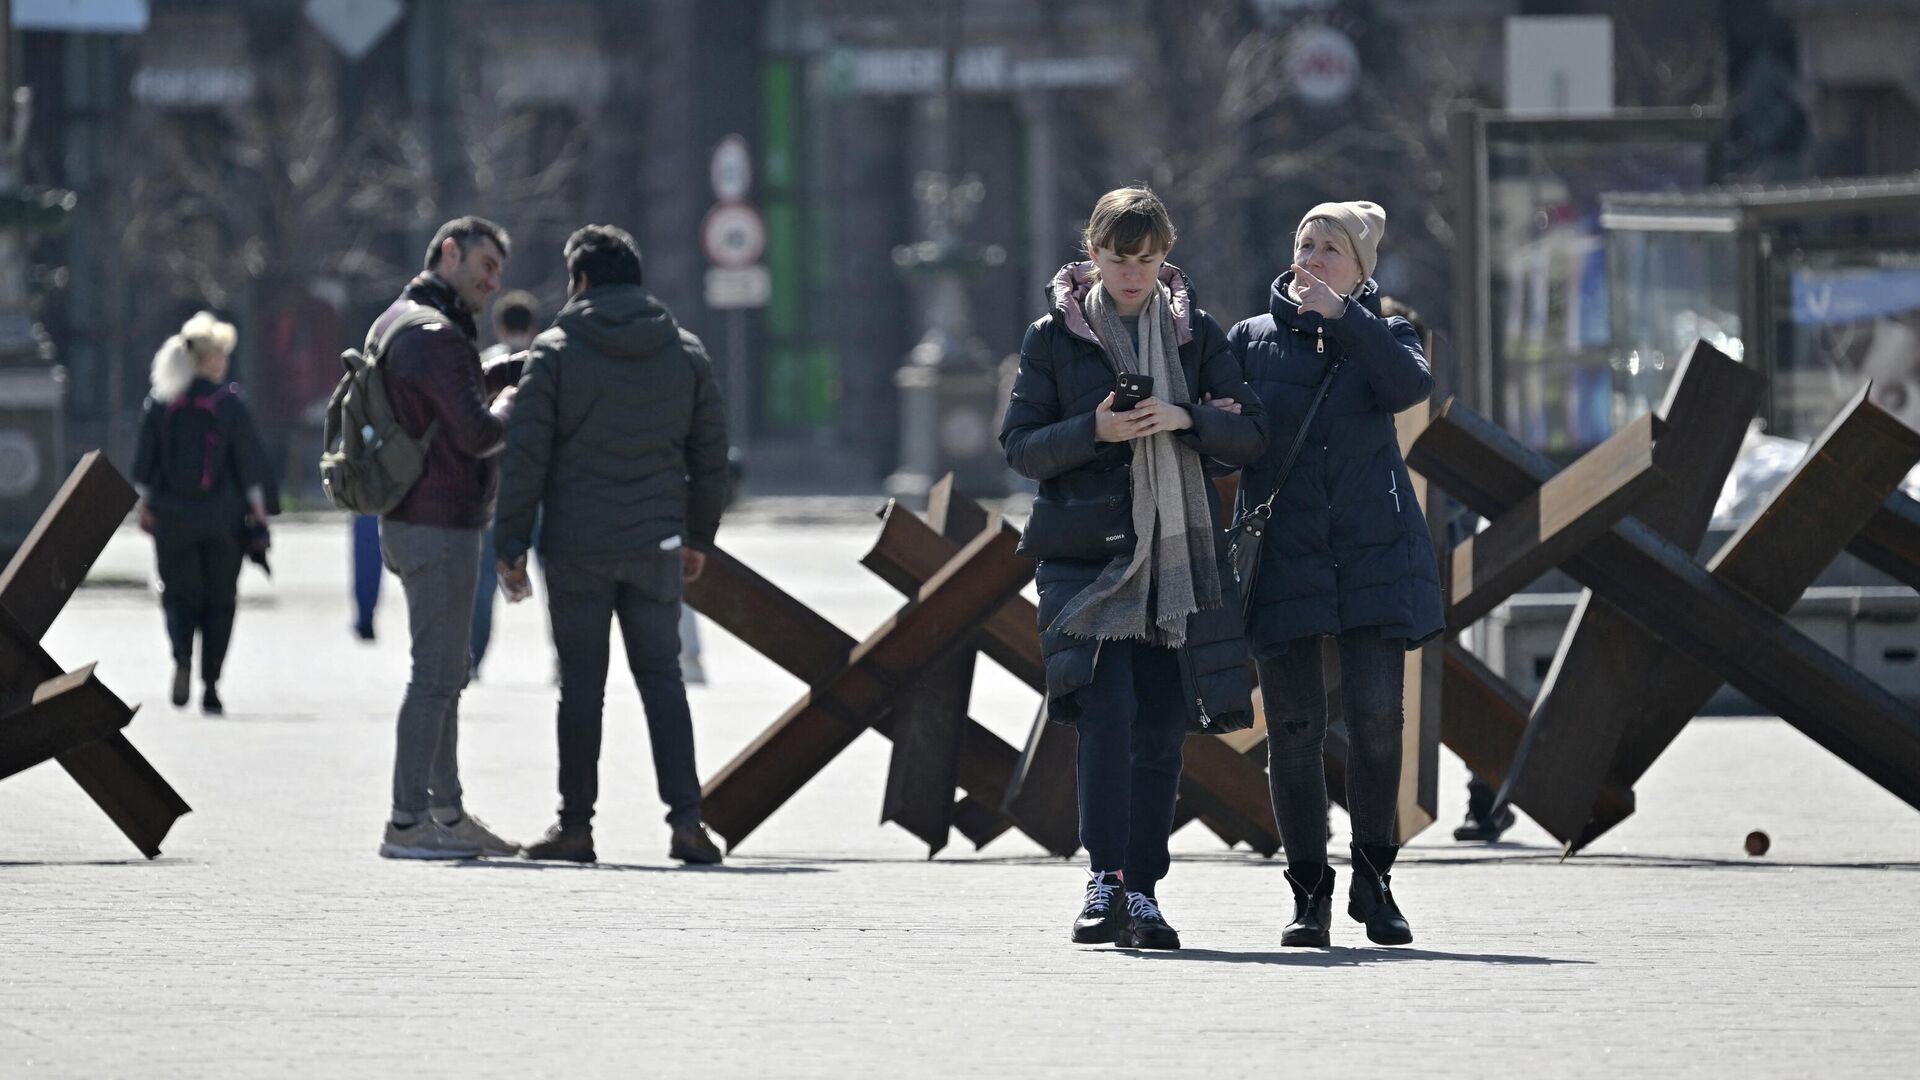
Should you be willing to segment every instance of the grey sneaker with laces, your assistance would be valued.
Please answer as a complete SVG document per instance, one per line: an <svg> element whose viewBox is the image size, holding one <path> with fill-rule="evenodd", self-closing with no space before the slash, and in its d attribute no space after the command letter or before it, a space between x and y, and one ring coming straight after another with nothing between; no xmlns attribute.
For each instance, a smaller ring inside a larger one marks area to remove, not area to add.
<svg viewBox="0 0 1920 1080"><path fill-rule="evenodd" d="M409 826L400 826L391 822L387 824L379 855L384 858L426 860L454 860L476 858L482 854L478 844L454 835L445 828L429 818Z"/></svg>
<svg viewBox="0 0 1920 1080"><path fill-rule="evenodd" d="M518 844L502 838L490 830L482 820L467 812L456 823L441 826L456 838L476 845L482 857L517 857L522 849Z"/></svg>

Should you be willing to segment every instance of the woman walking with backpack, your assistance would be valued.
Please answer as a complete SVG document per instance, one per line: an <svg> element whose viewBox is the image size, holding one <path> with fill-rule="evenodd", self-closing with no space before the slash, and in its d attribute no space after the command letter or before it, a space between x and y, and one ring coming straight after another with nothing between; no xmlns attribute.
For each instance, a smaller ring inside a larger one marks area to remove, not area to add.
<svg viewBox="0 0 1920 1080"><path fill-rule="evenodd" d="M193 316L155 353L151 373L151 391L144 408L132 478L139 497L136 510L140 527L154 536L165 618L175 664L170 697L176 707L188 704L194 639L201 639L202 712L220 716L224 710L217 688L234 621L238 574L250 546L263 555L266 546L265 463L255 423L235 384L224 382L237 334L233 326L204 311Z"/></svg>
<svg viewBox="0 0 1920 1080"><path fill-rule="evenodd" d="M1072 930L1072 941L1161 949L1179 948L1178 935L1159 910L1155 884L1165 875L1184 736L1190 731L1222 732L1251 725L1251 694L1238 600L1224 563L1215 492L1203 473L1204 459L1240 466L1261 454L1267 428L1214 319L1195 307L1186 275L1164 261L1176 236L1161 200L1146 188L1121 188L1101 197L1084 232L1087 260L1063 266L1049 289L1050 312L1029 327L1000 437L1012 468L1040 485L1020 551L1037 559L1038 615L1046 672L1048 719L1077 728L1080 838L1091 860L1082 908Z"/></svg>
<svg viewBox="0 0 1920 1080"><path fill-rule="evenodd" d="M1352 833L1349 913L1380 944L1409 944L1412 934L1389 889L1401 764L1404 654L1443 630L1437 560L1397 442L1394 415L1427 399L1434 384L1418 333L1405 318L1382 318L1373 273L1386 222L1384 210L1368 201L1316 205L1296 229L1292 267L1272 283L1269 313L1238 323L1227 336L1254 390L1273 419L1274 438L1261 459L1243 470L1241 506L1271 508L1247 621L1267 713L1271 797L1287 856L1296 912L1281 937L1283 946L1328 946L1335 873L1327 863L1327 798L1323 759L1328 720L1323 688L1321 637L1336 638L1348 745L1347 781Z"/></svg>

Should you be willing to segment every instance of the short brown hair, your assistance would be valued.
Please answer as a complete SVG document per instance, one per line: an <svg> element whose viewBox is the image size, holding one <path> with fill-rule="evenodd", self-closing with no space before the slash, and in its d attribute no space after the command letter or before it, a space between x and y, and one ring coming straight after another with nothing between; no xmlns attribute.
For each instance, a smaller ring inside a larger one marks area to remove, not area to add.
<svg viewBox="0 0 1920 1080"><path fill-rule="evenodd" d="M1170 250L1178 236L1167 210L1159 197L1143 184L1110 190L1097 202L1083 234L1084 243L1089 250L1103 248L1123 255Z"/></svg>
<svg viewBox="0 0 1920 1080"><path fill-rule="evenodd" d="M496 223L483 218L469 215L448 221L437 230L425 253L424 266L427 270L438 270L441 257L441 250L446 239L451 238L456 241L463 258L473 244L483 239L490 240L497 246L503 259L510 255L510 240L506 230Z"/></svg>

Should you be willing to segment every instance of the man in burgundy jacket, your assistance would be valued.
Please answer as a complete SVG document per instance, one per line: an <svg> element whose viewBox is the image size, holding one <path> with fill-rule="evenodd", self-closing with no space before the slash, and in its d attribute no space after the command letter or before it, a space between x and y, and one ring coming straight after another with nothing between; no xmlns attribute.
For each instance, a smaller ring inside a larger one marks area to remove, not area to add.
<svg viewBox="0 0 1920 1080"><path fill-rule="evenodd" d="M441 226L426 254L425 269L375 323L375 336L406 311L423 305L446 317L399 333L382 362L395 414L408 433L420 438L436 423L420 480L379 523L384 564L400 577L406 599L411 637L411 673L398 716L392 811L379 854L389 858L444 859L515 855L519 847L498 837L464 809L457 762L458 703L468 679L469 633L484 530L490 525L497 484L497 464L515 390L486 384L476 344L475 316L499 287L510 241L502 227L478 217L461 217Z"/></svg>

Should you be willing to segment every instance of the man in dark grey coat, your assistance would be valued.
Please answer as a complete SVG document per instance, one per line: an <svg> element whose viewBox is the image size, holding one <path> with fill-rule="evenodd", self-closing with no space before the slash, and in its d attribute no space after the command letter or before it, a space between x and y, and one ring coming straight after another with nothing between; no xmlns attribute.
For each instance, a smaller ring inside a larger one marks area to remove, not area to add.
<svg viewBox="0 0 1920 1080"><path fill-rule="evenodd" d="M727 439L722 401L704 348L641 286L642 260L632 236L613 226L586 226L565 243L570 298L551 328L536 338L519 385L517 405L508 429L495 533L500 577L514 600L530 594L526 565L537 507L545 511L539 539L562 681L558 715L560 811L558 824L525 852L528 858L594 862L592 832L611 621L616 617L647 716L658 786L672 831L669 856L687 862L718 863L722 855L701 824L691 721L679 662L678 618L685 583L698 577L717 530L725 496Z"/></svg>

